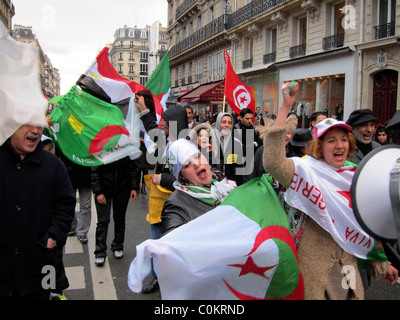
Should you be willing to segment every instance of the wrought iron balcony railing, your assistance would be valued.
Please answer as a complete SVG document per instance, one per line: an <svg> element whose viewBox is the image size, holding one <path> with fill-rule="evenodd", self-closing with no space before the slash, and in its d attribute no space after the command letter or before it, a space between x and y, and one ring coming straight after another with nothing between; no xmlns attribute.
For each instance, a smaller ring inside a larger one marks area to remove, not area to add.
<svg viewBox="0 0 400 320"><path fill-rule="evenodd" d="M263 57L263 64L267 64L272 63L276 61L276 52L271 52L273 53L265 54Z"/></svg>
<svg viewBox="0 0 400 320"><path fill-rule="evenodd" d="M344 39L345 33L339 33L341 34L337 34L323 38L322 44L322 48L325 50L333 49L335 48L342 47L344 43Z"/></svg>
<svg viewBox="0 0 400 320"><path fill-rule="evenodd" d="M254 18L266 12L287 1L288 0L254 0L250 2L250 3L231 14L229 16L227 27L228 30L233 28Z"/></svg>
<svg viewBox="0 0 400 320"><path fill-rule="evenodd" d="M242 24L274 8L283 3L287 2L287 0L253 0L253 1L231 14L224 14L206 26L193 33L193 34L174 45L170 51L170 56L171 58L180 53L215 35L220 32L225 30L229 30ZM200 0L186 0L177 10L176 15L176 19L192 6Z"/></svg>
<svg viewBox="0 0 400 320"><path fill-rule="evenodd" d="M170 51L170 58L182 52L211 37L219 33L225 29L225 21L226 15L222 15L204 27L195 32L172 47Z"/></svg>
<svg viewBox="0 0 400 320"><path fill-rule="evenodd" d="M243 69L250 68L252 67L253 63L253 59L250 59L242 61L242 67Z"/></svg>
<svg viewBox="0 0 400 320"><path fill-rule="evenodd" d="M306 52L306 43L305 43L295 46L289 48L289 57L292 59L298 57L304 56Z"/></svg>
<svg viewBox="0 0 400 320"><path fill-rule="evenodd" d="M197 0L185 0L176 10L175 14L175 18L177 19L184 13L192 6L199 1Z"/></svg>
<svg viewBox="0 0 400 320"><path fill-rule="evenodd" d="M395 34L395 24L396 23L393 22L389 23L373 27L375 28L375 39L379 39L387 37L392 36Z"/></svg>

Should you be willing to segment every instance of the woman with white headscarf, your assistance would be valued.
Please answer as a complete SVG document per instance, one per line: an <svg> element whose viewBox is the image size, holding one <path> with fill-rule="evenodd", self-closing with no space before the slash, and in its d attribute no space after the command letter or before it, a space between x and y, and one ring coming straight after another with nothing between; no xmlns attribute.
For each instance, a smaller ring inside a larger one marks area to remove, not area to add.
<svg viewBox="0 0 400 320"><path fill-rule="evenodd" d="M167 153L169 168L171 172L177 180L174 184L175 190L171 196L165 202L161 216L164 234L198 217L206 212L211 210L223 201L231 190L236 187L236 183L226 179L222 174L214 175L207 160L195 145L189 141L184 139L179 139L171 144Z"/></svg>

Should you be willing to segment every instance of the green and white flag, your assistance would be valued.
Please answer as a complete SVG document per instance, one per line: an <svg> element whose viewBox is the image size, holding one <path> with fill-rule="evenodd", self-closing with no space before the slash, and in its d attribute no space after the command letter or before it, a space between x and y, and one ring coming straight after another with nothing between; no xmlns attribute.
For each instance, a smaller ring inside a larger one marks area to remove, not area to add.
<svg viewBox="0 0 400 320"><path fill-rule="evenodd" d="M68 159L77 164L85 166L97 166L113 162L128 156L133 160L137 158L141 155L139 138L140 134L140 118L137 108L133 108L133 100L131 99L129 110L125 119L120 109L116 106L101 100L85 92L74 86L60 101L58 101L59 106L55 108L51 114L50 135L54 140L56 145L64 154Z"/></svg>
<svg viewBox="0 0 400 320"><path fill-rule="evenodd" d="M130 267L128 275L128 285L133 292L141 292L143 280L151 271L151 258L152 256L163 299L193 300L202 299L304 299L304 282L299 268L297 253L286 215L271 185L271 178L264 175L263 177L254 179L232 191L221 205L190 222L172 231L159 240L148 240L137 246L137 254Z"/></svg>

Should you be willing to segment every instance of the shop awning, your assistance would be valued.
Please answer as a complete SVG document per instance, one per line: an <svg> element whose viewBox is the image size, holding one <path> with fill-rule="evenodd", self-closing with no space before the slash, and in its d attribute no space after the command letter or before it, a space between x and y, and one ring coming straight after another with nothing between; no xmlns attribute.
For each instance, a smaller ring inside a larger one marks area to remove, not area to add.
<svg viewBox="0 0 400 320"><path fill-rule="evenodd" d="M224 91L224 81L219 82L215 83L201 85L198 87L178 97L178 102L199 102L197 101L212 102L223 101Z"/></svg>

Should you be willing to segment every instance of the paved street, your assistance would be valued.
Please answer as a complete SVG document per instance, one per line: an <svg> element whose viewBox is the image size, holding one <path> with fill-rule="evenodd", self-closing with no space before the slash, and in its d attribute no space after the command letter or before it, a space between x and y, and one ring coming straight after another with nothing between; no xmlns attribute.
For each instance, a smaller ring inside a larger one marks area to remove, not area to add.
<svg viewBox="0 0 400 320"><path fill-rule="evenodd" d="M149 224L145 218L147 211L147 195L140 194L138 198L134 201L130 201L127 212L126 231L124 254L123 258L118 260L114 258L110 249L113 238L113 222L110 223L107 243L108 249L106 263L103 267L97 267L94 263L94 245L96 221L97 221L94 203L92 201L92 224L88 235L89 243L83 246L75 237L69 237L64 252L64 262L67 274L70 284L70 288L64 292L69 300L159 300L160 296L159 291L155 293L146 295L133 293L127 286L127 275L130 263L134 259L136 251L136 246L145 240L149 238Z"/></svg>
<svg viewBox="0 0 400 320"><path fill-rule="evenodd" d="M64 262L69 280L70 284L70 288L64 292L66 296L69 300L160 300L160 296L159 291L152 294L137 294L130 291L127 285L127 275L130 263L135 258L135 247L149 237L149 224L145 219L147 211L147 195L140 194L137 200L131 201L128 207L126 231L126 237L124 253L125 255L123 259L117 260L114 258L110 249L108 249L108 256L106 263L103 267L97 267L94 263L94 236L96 221L96 211L93 203L92 213L92 225L88 236L89 240L89 244L83 245L78 241L76 237L69 237L64 252ZM387 284L381 280L374 280L371 287L366 291L366 298L374 300L400 300L400 283L393 286ZM108 243L108 248L110 248L113 237L113 224L112 221L109 228Z"/></svg>

